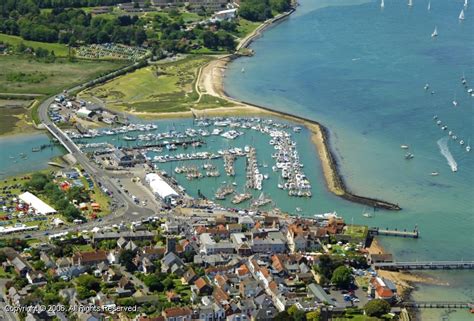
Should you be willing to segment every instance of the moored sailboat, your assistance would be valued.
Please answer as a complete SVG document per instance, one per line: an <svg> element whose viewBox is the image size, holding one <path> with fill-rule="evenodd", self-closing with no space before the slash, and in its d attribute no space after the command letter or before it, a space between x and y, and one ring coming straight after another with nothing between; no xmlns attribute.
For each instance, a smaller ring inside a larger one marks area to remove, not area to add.
<svg viewBox="0 0 474 321"><path fill-rule="evenodd" d="M432 34L431 33L431 37L433 37L433 38L438 36L438 31L436 26Z"/></svg>

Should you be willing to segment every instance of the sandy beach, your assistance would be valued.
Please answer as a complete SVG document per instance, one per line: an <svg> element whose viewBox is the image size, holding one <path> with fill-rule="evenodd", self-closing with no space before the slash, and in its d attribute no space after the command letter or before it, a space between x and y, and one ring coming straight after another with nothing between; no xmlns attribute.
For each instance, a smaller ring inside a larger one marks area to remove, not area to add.
<svg viewBox="0 0 474 321"><path fill-rule="evenodd" d="M445 283L440 280L435 278L429 277L420 273L416 273L404 271L405 272L399 272L383 270L377 270L377 274L382 277L387 278L393 281L397 287L397 290L400 296L406 299L415 288L417 283L422 283L436 285L448 286L449 284ZM382 254L386 252L382 245L375 238L372 242L370 247L367 249L369 253L374 254Z"/></svg>

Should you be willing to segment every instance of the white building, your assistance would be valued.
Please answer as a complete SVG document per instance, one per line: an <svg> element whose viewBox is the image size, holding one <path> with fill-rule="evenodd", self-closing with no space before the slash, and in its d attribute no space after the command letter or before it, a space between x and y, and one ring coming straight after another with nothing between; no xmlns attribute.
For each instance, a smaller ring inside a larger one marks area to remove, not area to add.
<svg viewBox="0 0 474 321"><path fill-rule="evenodd" d="M224 10L216 12L213 16L213 19L218 21L231 20L235 19L237 15L237 9L226 9L228 10Z"/></svg>
<svg viewBox="0 0 474 321"><path fill-rule="evenodd" d="M53 208L34 195L29 192L22 193L24 194L19 195L19 199L21 200L31 208L33 208L36 214L46 215L51 214L55 214L57 211Z"/></svg>
<svg viewBox="0 0 474 321"><path fill-rule="evenodd" d="M158 174L154 173L150 173L145 176L145 180L148 184L155 195L165 201L171 202L180 195L164 180Z"/></svg>

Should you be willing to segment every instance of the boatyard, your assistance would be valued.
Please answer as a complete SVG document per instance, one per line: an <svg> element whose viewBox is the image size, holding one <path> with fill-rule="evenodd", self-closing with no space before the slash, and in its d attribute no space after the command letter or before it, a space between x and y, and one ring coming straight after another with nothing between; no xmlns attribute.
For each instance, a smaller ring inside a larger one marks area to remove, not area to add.
<svg viewBox="0 0 474 321"><path fill-rule="evenodd" d="M176 182L178 190L186 191L190 196L242 207L263 207L273 203L277 206L284 206L287 212L296 212L296 206L292 208L287 205L292 203L285 200L297 198L305 198L309 210L312 186L305 172L304 163L298 150L298 145L309 132L289 122L279 120L260 118L233 118L223 118L195 119L191 121L180 121L179 125L171 121L165 125L133 123L113 128L99 129L90 129L81 133L75 130L66 131L67 135L98 165L109 170L128 170L136 166L146 166L150 171L154 170ZM273 202L272 197L283 199L286 202ZM261 192L266 191L265 197Z"/></svg>

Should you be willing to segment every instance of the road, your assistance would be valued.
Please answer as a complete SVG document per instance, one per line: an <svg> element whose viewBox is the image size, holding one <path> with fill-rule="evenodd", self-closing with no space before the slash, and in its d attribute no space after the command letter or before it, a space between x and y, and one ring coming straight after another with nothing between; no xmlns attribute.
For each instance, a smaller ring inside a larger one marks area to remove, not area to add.
<svg viewBox="0 0 474 321"><path fill-rule="evenodd" d="M81 151L73 141L50 120L48 113L49 106L54 102L55 96L52 96L43 101L38 108L38 114L42 125L56 137L71 154L96 183L102 186L112 193L111 200L112 213L104 218L100 221L96 220L79 225L60 229L53 229L46 231L31 231L2 236L11 238L29 234L33 238L42 238L46 237L45 232L52 233L81 230L96 227L119 223L124 221L137 220L146 217L152 216L155 212L150 209L142 207L134 203L132 199L128 198L120 191L120 187L109 177L105 170L100 168L85 155ZM67 89L71 92L83 89L89 86L95 80ZM122 70L131 67L129 66L102 77L97 78L96 81L106 77L119 75ZM131 66L136 66L137 63ZM61 92L56 95L61 95Z"/></svg>

